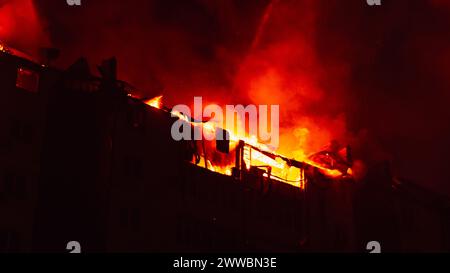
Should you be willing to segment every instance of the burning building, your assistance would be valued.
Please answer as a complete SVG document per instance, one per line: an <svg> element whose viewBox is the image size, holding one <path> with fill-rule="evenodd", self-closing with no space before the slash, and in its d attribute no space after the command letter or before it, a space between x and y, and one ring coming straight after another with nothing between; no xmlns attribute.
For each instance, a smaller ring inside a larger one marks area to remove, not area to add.
<svg viewBox="0 0 450 273"><path fill-rule="evenodd" d="M169 130L175 120L181 120L193 127L208 127L207 123L195 121L164 106L160 96L150 100L136 96L137 88L117 79L115 59L104 62L99 68L101 77L92 76L86 61L81 59L64 71L42 65L3 46L0 53L1 119L1 197L0 210L3 216L0 226L1 250L19 252L63 252L68 241L78 241L86 252L224 252L262 251L267 252L302 252L311 251L346 252L365 251L366 242L380 240L385 251L409 251L413 250L436 251L448 249L448 204L445 199L430 193L426 194L411 183L393 178L388 167L384 165L371 171L365 181L355 181L351 174L351 154L347 148L344 156L336 155L341 151L331 148L302 161L292 159L267 149L250 139L236 137L228 130L214 128L216 133L232 135L229 140L203 141L174 141ZM418 212L427 224L417 222L411 211ZM296 168L293 180L282 170ZM423 240L415 243L410 240L419 234Z"/></svg>

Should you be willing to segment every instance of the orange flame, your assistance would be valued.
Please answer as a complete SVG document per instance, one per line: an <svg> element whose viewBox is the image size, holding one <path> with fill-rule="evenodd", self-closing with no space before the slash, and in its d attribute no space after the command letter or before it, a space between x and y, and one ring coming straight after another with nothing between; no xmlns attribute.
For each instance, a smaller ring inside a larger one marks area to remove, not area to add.
<svg viewBox="0 0 450 273"><path fill-rule="evenodd" d="M145 101L146 104L152 107L160 109L162 108L162 100L163 96L159 96L155 97L151 99Z"/></svg>
<svg viewBox="0 0 450 273"><path fill-rule="evenodd" d="M252 166L269 166L272 168L270 176L271 179L290 184L303 189L305 185L305 181L301 174L301 170L290 167L285 161L281 159L281 155L277 154L273 149L264 144L259 142L257 136L239 135L234 132L234 128L224 128L228 131L230 138L230 146L234 148L241 140L248 144L244 149L244 161L248 170ZM335 169L330 169L308 159L304 150L298 150L294 152L294 158L316 168L325 175L334 178L340 177L344 174L340 171ZM204 166L211 171L230 176L232 174L231 170L234 164L230 164L223 166L214 163L207 159L205 165L205 157L201 155L201 160L198 166ZM193 126L202 128L203 132L207 132L210 134L215 134L217 126L210 121L205 123L191 123ZM163 105L162 100L163 96L158 96L143 102L154 108L162 109ZM189 118L183 114L172 110L171 114L187 122L191 122ZM279 156L280 158L273 159L254 149L249 147L252 146L263 151L270 152L275 156ZM349 169L348 174L351 175L351 169ZM269 176L266 172L265 177Z"/></svg>

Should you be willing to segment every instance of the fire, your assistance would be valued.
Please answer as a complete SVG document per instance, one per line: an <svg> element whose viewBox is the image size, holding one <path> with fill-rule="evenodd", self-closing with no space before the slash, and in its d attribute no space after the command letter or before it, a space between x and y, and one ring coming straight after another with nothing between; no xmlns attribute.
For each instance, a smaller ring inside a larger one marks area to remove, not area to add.
<svg viewBox="0 0 450 273"><path fill-rule="evenodd" d="M225 175L230 176L232 175L232 167L234 166L224 166L226 167L218 166L214 166L210 163L208 163L212 165L207 169L209 169L214 172L220 173Z"/></svg>
<svg viewBox="0 0 450 273"><path fill-rule="evenodd" d="M270 174L265 172L265 177L269 177L273 180L275 180L293 185L304 189L305 183L304 175L300 169L290 166L286 161L286 156L279 154L270 147L264 144L259 142L257 136L252 135L248 136L244 135L238 135L234 132L234 128L225 128L229 133L231 149L235 149L239 142L243 140L246 145L244 149L244 160L247 171L253 166L261 168L265 168L270 167ZM323 174L332 178L337 178L343 175L342 171L335 169L331 169L311 160L307 158L306 153L302 148L289 153L293 160L296 160L318 169ZM231 176L234 164L223 165L216 164L205 158L204 153L200 158L199 166L202 166L212 171L226 175ZM217 125L211 122L191 122L191 117L188 117L182 113L175 111L169 112L184 121L190 123L195 127L201 127L203 133L216 134ZM158 96L143 102L153 108L163 109L163 104L162 102L163 96ZM304 136L308 135L309 131L305 128L299 128L294 131ZM347 172L348 176L352 174L350 167ZM271 154L274 158L267 156L263 152Z"/></svg>
<svg viewBox="0 0 450 273"><path fill-rule="evenodd" d="M284 169L286 166L282 163L275 160L255 150L251 149L247 147L247 149L244 149L244 159L248 169L252 164L254 162L259 162L267 165L273 168L280 169Z"/></svg>
<svg viewBox="0 0 450 273"><path fill-rule="evenodd" d="M271 171L270 178L275 180L293 185L302 188L305 186L304 179L299 169L290 167L285 160L280 158L286 158L264 144L259 142L256 136L239 136L234 134L232 130L227 130L230 134L230 141L232 146L237 146L237 143L241 140L248 144L244 150L244 161L248 170L252 166L271 166ZM344 175L340 170L327 168L318 163L308 159L304 150L295 151L297 157L295 159L316 168L325 175L332 178L337 178ZM234 166L213 166L211 162L208 162L208 168L212 171L221 173L227 175L231 175L231 168ZM194 126L202 126L204 131L215 132L215 126L210 123L205 123L203 124L194 124ZM254 147L263 151L265 151L273 155L276 158L274 159L254 149L248 147ZM349 167L347 174L351 176L352 172ZM266 174L266 178L270 175Z"/></svg>
<svg viewBox="0 0 450 273"><path fill-rule="evenodd" d="M158 96L156 97L145 101L146 104L152 107L160 109L162 108L162 100L163 96Z"/></svg>
<svg viewBox="0 0 450 273"><path fill-rule="evenodd" d="M318 169L328 176L334 178L340 177L344 174L338 170L334 169L330 169L322 166L317 163L314 162L310 160L307 160L304 162Z"/></svg>

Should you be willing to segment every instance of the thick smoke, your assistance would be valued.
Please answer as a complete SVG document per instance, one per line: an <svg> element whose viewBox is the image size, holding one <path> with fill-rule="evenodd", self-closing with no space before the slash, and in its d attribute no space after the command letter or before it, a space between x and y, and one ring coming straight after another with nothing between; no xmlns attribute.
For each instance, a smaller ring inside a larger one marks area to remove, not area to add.
<svg viewBox="0 0 450 273"><path fill-rule="evenodd" d="M32 0L0 0L0 41L8 45L21 50L30 54L36 55L41 47L46 47L50 45L49 38L46 29L46 25L42 19L36 11L34 4Z"/></svg>
<svg viewBox="0 0 450 273"><path fill-rule="evenodd" d="M242 94L246 94L251 101L258 104L279 104L281 109L281 152L302 160L308 153L319 150L333 139L345 141L346 128L345 123L346 87L349 75L349 64L342 61L338 61L323 63L317 47L318 32L317 28L321 18L319 1L273 1L262 21L265 27L259 30L256 37L256 42L252 44L251 52L248 53L237 74L235 86Z"/></svg>
<svg viewBox="0 0 450 273"><path fill-rule="evenodd" d="M67 7L63 1L46 1L40 2L42 12L51 23L50 30L55 47L61 48L63 52L60 62L61 66L66 66L81 56L85 56L93 65L105 58L116 56L119 63L119 76L133 84L148 96L164 93L167 105L192 102L194 95L201 95L207 100L220 102L231 86L237 65L246 53L248 45L253 37L254 30L267 1L223 1L192 0L180 1L130 1L125 4L123 1L84 1L81 7Z"/></svg>
<svg viewBox="0 0 450 273"><path fill-rule="evenodd" d="M395 174L417 181L430 188L450 193L449 174L446 170L450 132L448 123L450 112L447 105L449 100L450 44L449 36L450 28L449 6L447 1L433 0L435 1L383 1L383 5L377 9L369 8L354 1L349 1L345 6L338 1L333 5L323 6L321 15L323 19L319 25L318 47L323 60L342 60L350 65L351 70L346 108L347 128L358 135L359 152L364 158L376 160L386 158L392 163Z"/></svg>

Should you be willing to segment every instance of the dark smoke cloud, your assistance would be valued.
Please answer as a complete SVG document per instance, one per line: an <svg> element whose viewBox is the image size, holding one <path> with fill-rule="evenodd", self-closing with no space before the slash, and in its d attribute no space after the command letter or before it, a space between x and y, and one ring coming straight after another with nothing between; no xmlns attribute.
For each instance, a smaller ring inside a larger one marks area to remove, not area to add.
<svg viewBox="0 0 450 273"><path fill-rule="evenodd" d="M0 0L0 41L6 43L11 46L31 54L37 54L40 47L46 47L50 45L49 37L46 28L46 24L36 11L34 4L32 0Z"/></svg>
<svg viewBox="0 0 450 273"><path fill-rule="evenodd" d="M353 144L356 155L369 163L388 159L394 168L394 173L415 180L432 189L450 194L448 164L450 129L448 104L449 100L450 46L450 6L446 0L414 1L400 0L392 1L384 0L382 6L370 7L362 0L276 1L262 33L255 43L260 23L271 1L246 0L126 1L83 1L83 7L68 7L64 1L35 1L41 15L47 23L53 46L63 49L59 65L66 66L81 56L86 56L94 65L111 56L118 57L120 77L139 87L148 96L163 92L169 105L181 102L189 103L194 95L202 95L210 101L231 103L264 102L276 102L281 104L284 127L301 137L306 132L297 126L304 124L312 131L331 138L340 138ZM314 147L322 143L309 143ZM279 88L285 92L275 92Z"/></svg>
<svg viewBox="0 0 450 273"><path fill-rule="evenodd" d="M324 18L317 31L321 34L317 44L326 65L328 61L344 60L351 64L351 77L347 108L348 128L356 132L362 129L378 146L377 150L367 151L362 150L366 156L382 149L387 152L397 174L417 181L421 181L425 186L450 193L449 181L450 177L447 170L449 147L448 140L450 136L449 120L450 112L448 108L449 97L450 49L450 18L448 1L383 1L383 5L376 9L371 9L350 1L344 5L337 1L334 5L324 5L322 14Z"/></svg>
<svg viewBox="0 0 450 273"><path fill-rule="evenodd" d="M60 64L67 65L80 56L85 56L93 63L98 63L104 58L116 56L119 63L119 76L153 96L162 84L167 104L192 101L192 94L204 95L212 100L221 97L229 86L233 76L236 64L245 53L247 45L251 39L260 13L268 1L230 1L226 0L218 1L197 0L175 1L112 1L97 0L99 1L85 1L82 7L67 7L63 1L46 1L40 4L42 12L51 23L50 28L55 46L63 49L63 55ZM212 96L215 90L217 97Z"/></svg>

